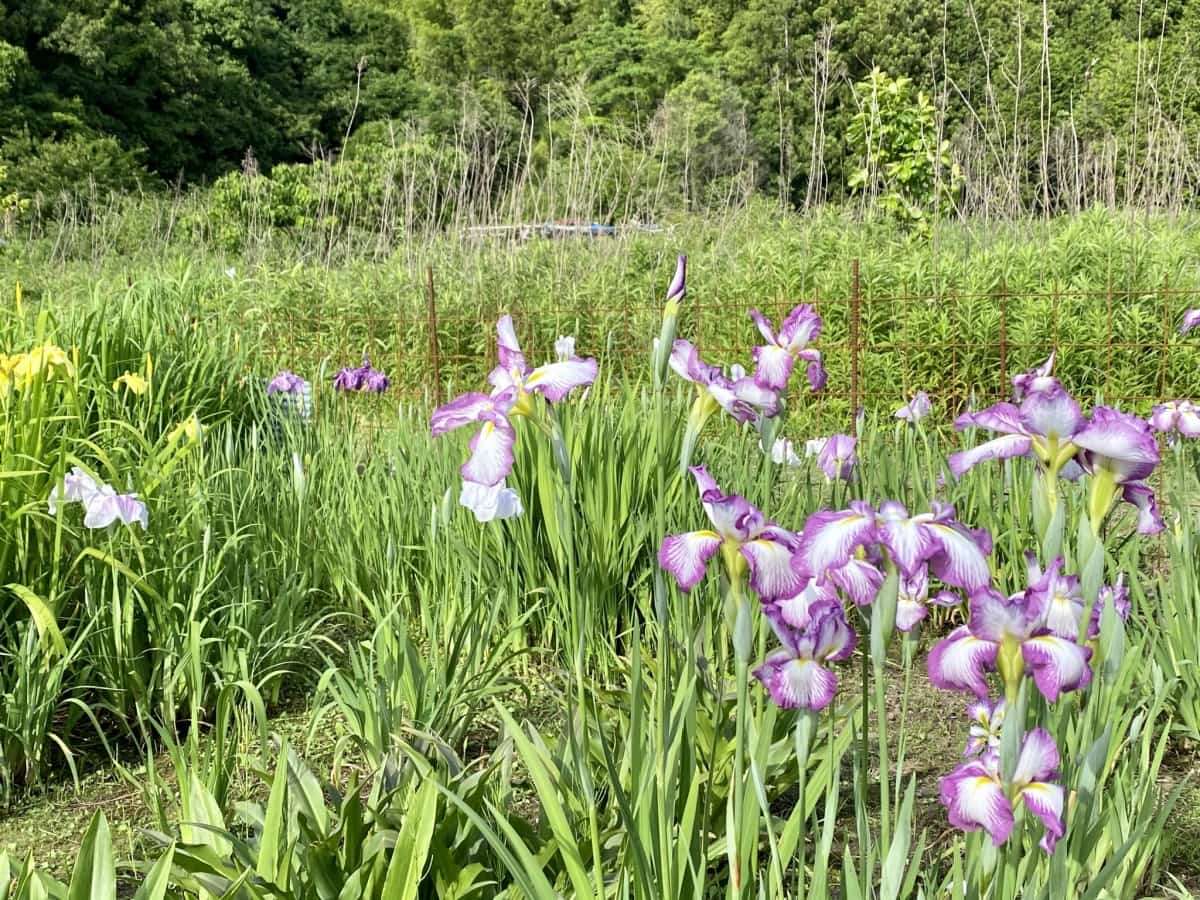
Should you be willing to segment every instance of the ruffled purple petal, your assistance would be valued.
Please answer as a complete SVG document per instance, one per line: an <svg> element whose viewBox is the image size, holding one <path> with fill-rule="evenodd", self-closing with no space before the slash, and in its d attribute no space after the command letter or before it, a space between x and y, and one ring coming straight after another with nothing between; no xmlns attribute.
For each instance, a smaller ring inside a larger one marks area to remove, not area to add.
<svg viewBox="0 0 1200 900"><path fill-rule="evenodd" d="M884 580L884 575L877 567L867 560L854 557L840 567L827 571L826 576L836 587L840 589L858 606L866 606L874 601Z"/></svg>
<svg viewBox="0 0 1200 900"><path fill-rule="evenodd" d="M806 578L797 568L794 551L783 543L765 538L757 538L744 543L739 550L748 563L750 586L763 601L770 601L792 596L801 589Z"/></svg>
<svg viewBox="0 0 1200 900"><path fill-rule="evenodd" d="M1159 512L1155 496L1151 488L1140 482L1133 482L1124 484L1122 493L1123 499L1138 508L1138 518L1137 529L1139 533L1149 535L1157 534L1164 530L1165 524Z"/></svg>
<svg viewBox="0 0 1200 900"><path fill-rule="evenodd" d="M1071 441L1086 452L1084 456L1085 468L1092 470L1103 468L1113 473L1118 483L1144 480L1153 472L1160 459L1158 445L1148 423L1144 420L1105 406L1098 406L1093 409L1091 420Z"/></svg>
<svg viewBox="0 0 1200 900"><path fill-rule="evenodd" d="M480 392L472 392L460 396L436 409L431 416L431 434L437 437L456 429L481 420L485 414L492 412L494 408L494 399Z"/></svg>
<svg viewBox="0 0 1200 900"><path fill-rule="evenodd" d="M950 470L956 477L960 477L975 466L984 461L999 460L1028 455L1033 444L1030 437L1018 434L1000 436L970 449L952 454L948 461Z"/></svg>
<svg viewBox="0 0 1200 900"><path fill-rule="evenodd" d="M1200 309L1189 309L1184 314L1179 329L1179 334L1185 334L1200 325Z"/></svg>
<svg viewBox="0 0 1200 900"><path fill-rule="evenodd" d="M786 387L795 362L794 357L785 349L773 344L757 346L751 350L756 366L753 378L756 384L763 388L774 391L781 391Z"/></svg>
<svg viewBox="0 0 1200 900"><path fill-rule="evenodd" d="M1049 702L1055 702L1062 693L1084 688L1091 682L1092 674L1089 663L1092 652L1090 648L1081 646L1073 641L1049 634L1026 639L1021 645L1022 655L1038 689Z"/></svg>
<svg viewBox="0 0 1200 900"><path fill-rule="evenodd" d="M720 550L721 537L712 531L697 531L668 536L663 540L658 557L660 566L674 577L681 590L688 592L703 579L709 560Z"/></svg>
<svg viewBox="0 0 1200 900"><path fill-rule="evenodd" d="M524 356L519 346L511 316L506 314L497 321L497 337L498 357L500 365L507 370L517 370L523 373L527 371L527 364Z"/></svg>
<svg viewBox="0 0 1200 900"><path fill-rule="evenodd" d="M1053 440L1068 441L1082 427L1084 420L1078 403L1062 386L1056 385L1047 390L1039 390L1029 393L1021 404L1021 413L1022 423L1028 431Z"/></svg>
<svg viewBox="0 0 1200 900"><path fill-rule="evenodd" d="M942 690L958 690L971 692L981 699L987 699L989 690L985 675L988 670L994 668L998 651L998 644L974 636L966 626L960 626L935 645L930 652L927 662L928 675L932 684Z"/></svg>
<svg viewBox="0 0 1200 900"><path fill-rule="evenodd" d="M513 448L516 438L515 432L508 420L500 416L495 416L491 419L484 421L480 430L470 441L471 456L459 471L465 480L489 486L501 482L511 471L514 463Z"/></svg>
<svg viewBox="0 0 1200 900"><path fill-rule="evenodd" d="M533 370L525 380L525 388L532 392L540 393L551 402L559 402L573 389L592 384L596 379L598 372L598 362L594 359L570 359L543 365Z"/></svg>
<svg viewBox="0 0 1200 900"><path fill-rule="evenodd" d="M794 354L798 354L819 337L822 329L822 319L810 304L800 304L793 308L783 322L778 333L778 343Z"/></svg>
<svg viewBox="0 0 1200 900"><path fill-rule="evenodd" d="M843 511L821 511L809 517L802 532L803 560L806 570L822 578L832 570L840 568L848 563L858 548L876 539L877 530L875 513L866 504L858 503Z"/></svg>
<svg viewBox="0 0 1200 900"><path fill-rule="evenodd" d="M836 674L811 659L795 658L784 649L772 653L753 673L766 689L773 702L781 708L819 711L828 706L835 696L838 682Z"/></svg>
<svg viewBox="0 0 1200 900"><path fill-rule="evenodd" d="M958 767L955 771L940 780L940 799L947 809L949 821L955 828L968 832L984 829L997 847L1006 842L1014 827L1013 810L1002 785L991 767L978 760L974 760Z"/></svg>

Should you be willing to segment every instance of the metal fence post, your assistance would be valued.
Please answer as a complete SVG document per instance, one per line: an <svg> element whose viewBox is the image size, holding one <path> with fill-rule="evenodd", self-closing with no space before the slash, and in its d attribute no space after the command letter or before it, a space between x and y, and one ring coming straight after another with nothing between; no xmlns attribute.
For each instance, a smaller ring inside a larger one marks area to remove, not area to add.
<svg viewBox="0 0 1200 900"><path fill-rule="evenodd" d="M426 266L427 327L429 336L429 353L430 371L432 379L432 391L435 405L441 405L440 352L438 334L436 301L432 266Z"/></svg>
<svg viewBox="0 0 1200 900"><path fill-rule="evenodd" d="M852 424L861 402L860 368L861 364L861 299L860 260L856 258L851 261L851 288L849 326L850 348L850 400Z"/></svg>

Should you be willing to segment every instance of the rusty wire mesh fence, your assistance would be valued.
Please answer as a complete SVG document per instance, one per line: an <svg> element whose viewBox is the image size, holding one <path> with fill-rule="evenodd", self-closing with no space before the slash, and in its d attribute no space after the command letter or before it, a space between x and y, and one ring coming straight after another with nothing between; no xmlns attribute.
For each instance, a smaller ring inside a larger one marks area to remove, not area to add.
<svg viewBox="0 0 1200 900"><path fill-rule="evenodd" d="M853 262L846 296L775 297L754 305L778 324L796 302L813 303L825 322L818 344L829 372L828 388L804 402L821 415L849 415L861 406L875 411L897 406L918 390L926 390L942 410L950 412L1008 397L1011 377L1057 352L1056 372L1068 387L1083 396L1142 411L1161 399L1200 397L1200 329L1193 338L1177 332L1185 310L1200 305L1200 290L1175 290L1168 284L1075 291L959 293L948 291L935 295L879 295L867 291L857 261ZM318 305L274 310L260 328L271 335L271 361L290 368L356 365L364 352L392 378L394 398L433 404L462 390L479 390L495 360L495 321L504 312L512 313L526 357L535 365L554 358L553 342L559 335L574 334L578 354L599 357L607 386L646 383L651 340L659 331L662 306L576 297L503 309L484 298L441 300L438 282L449 283L455 275L428 269L418 296L398 299L395 313L326 312ZM762 341L747 315L751 303L685 299L679 322L679 336L696 342L707 362L752 368L751 348Z"/></svg>

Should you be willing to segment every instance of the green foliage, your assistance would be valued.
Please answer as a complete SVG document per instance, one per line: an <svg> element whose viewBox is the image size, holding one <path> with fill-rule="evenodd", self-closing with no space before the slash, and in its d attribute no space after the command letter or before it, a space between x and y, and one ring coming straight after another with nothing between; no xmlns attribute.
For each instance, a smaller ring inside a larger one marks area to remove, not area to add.
<svg viewBox="0 0 1200 900"><path fill-rule="evenodd" d="M860 165L849 176L848 187L876 195L884 212L910 224L925 224L928 216L941 216L949 211L961 177L957 164L951 160L949 140L938 140L935 109L924 91L914 91L908 77L893 78L877 68L855 87L861 108L851 119L846 141Z"/></svg>
<svg viewBox="0 0 1200 900"><path fill-rule="evenodd" d="M76 133L60 140L36 140L26 131L0 144L0 159L7 163L11 181L19 193L27 197L37 197L50 208L53 214L60 215L71 199L81 200L83 207L91 210L95 201L106 202L110 193L136 190L146 178L146 173L139 160L139 153L127 150L112 136Z"/></svg>

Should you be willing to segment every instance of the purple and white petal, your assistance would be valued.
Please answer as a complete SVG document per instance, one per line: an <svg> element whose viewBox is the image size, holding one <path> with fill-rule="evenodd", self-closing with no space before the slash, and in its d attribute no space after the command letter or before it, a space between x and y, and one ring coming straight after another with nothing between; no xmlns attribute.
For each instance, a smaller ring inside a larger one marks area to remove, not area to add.
<svg viewBox="0 0 1200 900"><path fill-rule="evenodd" d="M933 407L927 393L924 391L920 391L908 402L893 413L895 418L915 424L927 416Z"/></svg>
<svg viewBox="0 0 1200 900"><path fill-rule="evenodd" d="M921 567L911 576L901 576L897 598L896 627L899 631L907 633L928 616L927 602L928 598L928 576L925 568Z"/></svg>
<svg viewBox="0 0 1200 900"><path fill-rule="evenodd" d="M1028 394L1021 405L1021 415L1023 424L1028 431L1041 435L1051 440L1068 441L1082 427L1084 420L1078 402L1061 386L1056 385L1050 389L1034 391Z"/></svg>
<svg viewBox="0 0 1200 900"><path fill-rule="evenodd" d="M991 583L991 574L984 548L974 533L969 531L959 524L942 521L932 521L925 526L939 549L929 557L929 564L935 576L945 584L971 592L980 590Z"/></svg>
<svg viewBox="0 0 1200 900"><path fill-rule="evenodd" d="M955 771L940 780L940 799L947 809L949 821L955 827L968 832L984 829L997 847L1004 844L1012 832L1014 821L1012 806L992 768L977 759L959 766Z"/></svg>
<svg viewBox="0 0 1200 900"><path fill-rule="evenodd" d="M1038 627L1041 619L1041 607L1030 602L1023 592L1006 598L990 586L971 594L969 601L969 626L971 633L982 639L998 644L1007 639L1023 640L1032 635Z"/></svg>
<svg viewBox="0 0 1200 900"><path fill-rule="evenodd" d="M970 427L976 427L1004 434L1026 434L1019 407L1011 403L1001 402L978 412L961 414L955 421L955 429L960 430Z"/></svg>
<svg viewBox="0 0 1200 900"><path fill-rule="evenodd" d="M1064 790L1060 785L1044 782L1035 782L1027 785L1019 791L1018 796L1028 810L1042 822L1045 827L1045 832L1039 844L1046 853L1052 854L1057 843L1065 834L1065 824L1062 816L1064 797Z"/></svg>
<svg viewBox="0 0 1200 900"><path fill-rule="evenodd" d="M842 566L828 571L825 576L833 585L842 590L857 606L866 606L874 601L884 580L884 574L868 560L853 557Z"/></svg>
<svg viewBox="0 0 1200 900"><path fill-rule="evenodd" d="M732 381L732 390L736 400L762 411L763 415L770 417L777 415L781 410L780 400L777 392L768 388L763 387L750 377L742 377Z"/></svg>
<svg viewBox="0 0 1200 900"><path fill-rule="evenodd" d="M515 432L508 420L498 415L483 422L479 432L472 438L470 444L471 456L459 471L465 480L489 486L494 485L504 479L511 471L514 463L513 448L516 438Z"/></svg>
<svg viewBox="0 0 1200 900"><path fill-rule="evenodd" d="M785 349L773 344L753 347L752 352L756 366L754 376L755 383L763 388L775 391L783 390L787 384L795 361L793 356Z"/></svg>
<svg viewBox="0 0 1200 900"><path fill-rule="evenodd" d="M784 649L768 655L763 664L754 670L753 675L762 682L773 702L781 708L819 711L828 706L835 696L838 680L834 673L813 660L796 658Z"/></svg>
<svg viewBox="0 0 1200 900"><path fill-rule="evenodd" d="M749 316L756 326L760 334L768 345L778 346L775 333L769 320L758 310L753 308L749 310Z"/></svg>
<svg viewBox="0 0 1200 900"><path fill-rule="evenodd" d="M1056 352L1051 352L1050 356L1038 367L1012 377L1011 381L1013 386L1015 399L1019 401L1030 392L1047 389L1058 382L1051 375L1056 356Z"/></svg>
<svg viewBox="0 0 1200 900"><path fill-rule="evenodd" d="M1013 775L1013 783L1017 785L1056 779L1060 762L1059 751L1052 736L1044 728L1038 727L1029 731L1024 737L1020 753Z"/></svg>
<svg viewBox="0 0 1200 900"><path fill-rule="evenodd" d="M812 653L815 658L821 661L841 661L850 657L857 643L857 636L846 620L844 611L840 603L824 601L810 607L810 623L807 630L812 637L813 645Z"/></svg>
<svg viewBox="0 0 1200 900"><path fill-rule="evenodd" d="M969 691L981 699L987 699L989 690L985 675L987 670L994 668L998 650L998 644L975 637L966 626L960 626L935 645L930 652L927 663L929 679L938 689Z"/></svg>
<svg viewBox="0 0 1200 900"><path fill-rule="evenodd" d="M1179 334L1185 334L1200 325L1200 309L1189 309L1184 314L1179 329Z"/></svg>
<svg viewBox="0 0 1200 900"><path fill-rule="evenodd" d="M878 513L878 531L879 539L887 549L891 558L906 576L913 576L924 567L924 561L939 548L927 526L928 515L910 517L907 509L897 501L885 501L880 507Z"/></svg>
<svg viewBox="0 0 1200 900"><path fill-rule="evenodd" d="M493 398L483 393L471 392L460 396L436 409L431 416L431 432L434 438L464 426L481 420L485 414L491 412L495 406Z"/></svg>
<svg viewBox="0 0 1200 900"><path fill-rule="evenodd" d="M573 389L592 384L599 373L596 359L588 359L574 359L546 364L534 369L525 380L525 386L528 391L541 393L551 402L559 402Z"/></svg>
<svg viewBox="0 0 1200 900"><path fill-rule="evenodd" d="M674 342L669 360L670 367L681 377L692 382L707 385L715 379L723 378L719 369L703 362L696 347L688 341L679 339Z"/></svg>
<svg viewBox="0 0 1200 900"><path fill-rule="evenodd" d="M864 503L854 503L850 509L839 511L821 511L809 517L802 532L803 560L806 569L819 577L825 577L831 570L840 568L848 563L858 548L875 540L877 532L876 517L873 510Z"/></svg>
<svg viewBox="0 0 1200 900"><path fill-rule="evenodd" d="M1073 443L1087 452L1083 456L1085 467L1092 471L1102 468L1111 472L1119 483L1144 480L1153 472L1160 459L1158 445L1149 424L1144 420L1105 406L1098 406L1093 409L1090 422L1072 439Z"/></svg>
<svg viewBox="0 0 1200 900"><path fill-rule="evenodd" d="M778 335L778 343L794 354L798 354L805 349L820 336L823 324L821 317L810 304L800 304L792 309L781 325Z"/></svg>
<svg viewBox="0 0 1200 900"><path fill-rule="evenodd" d="M838 596L832 585L821 583L817 578L808 578L799 592L790 597L775 601L772 605L775 616L794 629L805 629L811 621L811 611L817 603L822 601L838 603Z"/></svg>
<svg viewBox="0 0 1200 900"><path fill-rule="evenodd" d="M721 537L712 531L698 531L668 536L663 540L658 556L660 566L674 577L681 590L689 591L703 579L708 562L719 550L721 543Z"/></svg>
<svg viewBox="0 0 1200 900"><path fill-rule="evenodd" d="M975 466L984 461L1008 459L1028 455L1032 446L1032 439L1026 435L1015 434L998 437L970 449L952 454L948 461L950 470L956 477L960 477Z"/></svg>
<svg viewBox="0 0 1200 900"><path fill-rule="evenodd" d="M1062 693L1084 688L1091 682L1092 674L1089 662L1092 652L1091 648L1081 646L1073 641L1049 634L1045 634L1025 640L1021 645L1022 655L1038 689L1049 702L1055 702Z"/></svg>
<svg viewBox="0 0 1200 900"><path fill-rule="evenodd" d="M1151 488L1140 481L1124 484L1122 493L1123 499L1135 506L1138 510L1137 531L1142 534L1149 535L1157 534L1164 530L1165 524L1159 512L1155 496Z"/></svg>
<svg viewBox="0 0 1200 900"><path fill-rule="evenodd" d="M518 342L511 316L506 314L497 321L497 337L498 357L500 365L507 370L517 370L523 373L528 370L527 364Z"/></svg>
<svg viewBox="0 0 1200 900"><path fill-rule="evenodd" d="M750 586L763 601L771 601L794 595L801 589L806 579L805 575L799 571L795 561L795 553L791 548L775 540L760 538L747 541L739 550L748 563Z"/></svg>

